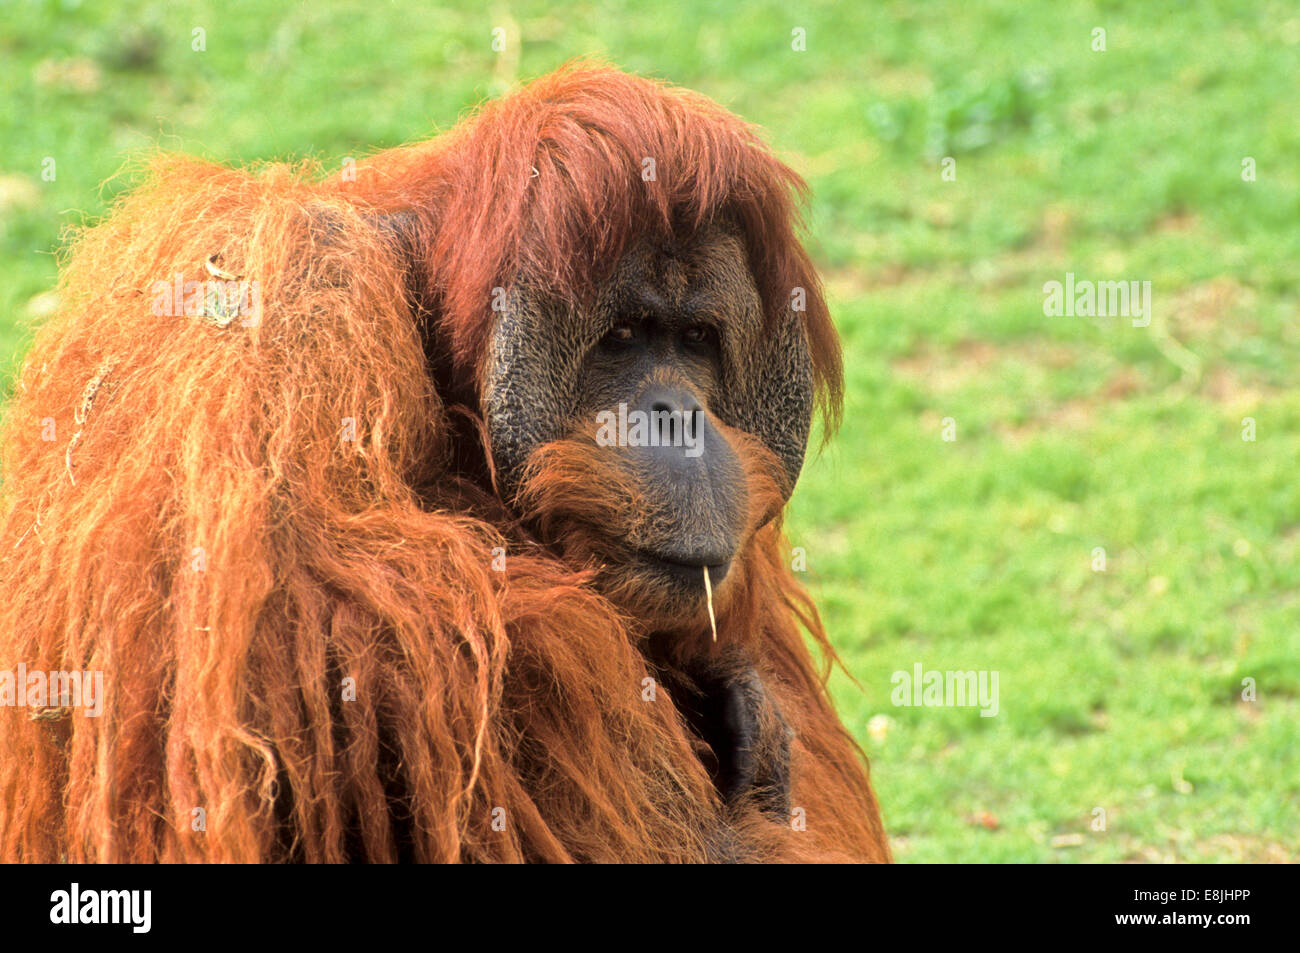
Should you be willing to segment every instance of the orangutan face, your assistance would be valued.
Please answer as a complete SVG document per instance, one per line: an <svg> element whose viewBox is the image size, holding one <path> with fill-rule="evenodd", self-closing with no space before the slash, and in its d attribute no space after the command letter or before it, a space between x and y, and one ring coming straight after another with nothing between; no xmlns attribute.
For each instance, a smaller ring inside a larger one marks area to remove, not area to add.
<svg viewBox="0 0 1300 953"><path fill-rule="evenodd" d="M732 229L712 228L685 242L638 244L624 257L586 310L558 307L519 284L494 330L484 400L497 472L521 515L567 555L597 566L604 591L631 610L676 619L698 611L705 597L705 569L712 588L724 586L749 537L785 503L802 464L813 403L811 367L798 315L788 311L774 329L766 320L741 241Z"/></svg>

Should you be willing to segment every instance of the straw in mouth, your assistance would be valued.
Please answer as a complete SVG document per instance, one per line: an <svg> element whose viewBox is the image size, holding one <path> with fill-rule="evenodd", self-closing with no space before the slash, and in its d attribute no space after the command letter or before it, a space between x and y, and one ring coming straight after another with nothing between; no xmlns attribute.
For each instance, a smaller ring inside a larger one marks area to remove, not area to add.
<svg viewBox="0 0 1300 953"><path fill-rule="evenodd" d="M704 584L705 588L707 605L712 631L713 642L717 642L717 630L715 613L713 604L711 583L709 575L709 569L706 564L703 568Z"/></svg>

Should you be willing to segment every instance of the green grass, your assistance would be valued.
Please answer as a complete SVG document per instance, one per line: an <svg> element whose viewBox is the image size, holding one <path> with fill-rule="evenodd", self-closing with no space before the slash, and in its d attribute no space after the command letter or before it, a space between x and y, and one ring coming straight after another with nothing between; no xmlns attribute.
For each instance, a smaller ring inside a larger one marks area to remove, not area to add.
<svg viewBox="0 0 1300 953"><path fill-rule="evenodd" d="M1300 71L1300 11L1286 2L1027 4L1020 2L664 4L462 4L434 9L418 3L254 4L7 2L0 12L0 351L11 369L53 282L60 227L100 213L131 179L114 175L130 158L158 145L234 162L313 155L327 164L443 130L475 102L584 53L699 89L767 129L771 141L813 184L809 231L845 342L848 374L846 422L834 445L807 466L790 518L791 540L808 551L808 578L857 687L837 674L834 689L847 722L866 748L898 858L904 861L1218 861L1300 857L1300 351L1300 130L1294 86ZM1070 272L1092 280L1151 280L1155 319L1144 329L1122 319L1044 317L1042 284ZM920 662L928 669L996 670L1001 712L892 706L890 677ZM1091 50L1093 27L1106 28L1106 52ZM493 28L506 30L506 53L491 50ZM206 52L191 50L193 28L206 29ZM806 30L807 51L791 50L793 28ZM1244 678L1256 680L1257 701L1239 698ZM940 176L943 158L956 159L956 181ZM1106 810L1106 831L1091 830L1095 808ZM1255 419L1256 441L1242 440L1244 417ZM45 157L56 159L55 181L41 179ZM1094 548L1105 549L1106 570L1093 571ZM956 440L942 440L943 419L953 418ZM1242 181L1247 155L1258 177Z"/></svg>

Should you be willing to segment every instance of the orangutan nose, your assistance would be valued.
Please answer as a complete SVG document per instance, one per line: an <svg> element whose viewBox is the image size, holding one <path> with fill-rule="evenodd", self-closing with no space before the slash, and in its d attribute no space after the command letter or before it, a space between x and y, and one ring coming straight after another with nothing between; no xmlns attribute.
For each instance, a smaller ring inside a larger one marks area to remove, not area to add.
<svg viewBox="0 0 1300 953"><path fill-rule="evenodd" d="M707 432L711 429L700 403L688 389L653 385L645 389L634 403L633 410L642 412L647 422L648 446L661 452L655 454L657 460L675 469L691 461L698 462L704 451Z"/></svg>

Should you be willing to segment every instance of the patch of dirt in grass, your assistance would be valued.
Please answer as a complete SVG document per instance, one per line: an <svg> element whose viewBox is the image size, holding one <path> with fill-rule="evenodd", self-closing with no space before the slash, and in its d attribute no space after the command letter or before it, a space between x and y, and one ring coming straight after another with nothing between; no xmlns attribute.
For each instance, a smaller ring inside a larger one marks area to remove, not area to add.
<svg viewBox="0 0 1300 953"><path fill-rule="evenodd" d="M890 262L869 272L862 267L846 267L823 270L821 276L825 287L832 297L846 301L864 297L882 289L895 287L923 278L934 278L935 272L917 268L900 262Z"/></svg>
<svg viewBox="0 0 1300 953"><path fill-rule="evenodd" d="M968 383L983 374L988 367L1001 358L1009 360L1012 356L987 341L966 340L949 349L928 348L897 360L893 365L894 371L906 378L924 386L927 390L948 393Z"/></svg>
<svg viewBox="0 0 1300 953"><path fill-rule="evenodd" d="M1202 382L1201 390L1211 401L1230 410L1243 412L1256 408L1274 390L1256 382L1246 383L1232 368L1220 366L1208 370Z"/></svg>
<svg viewBox="0 0 1300 953"><path fill-rule="evenodd" d="M1196 841L1194 846L1175 844L1144 844L1131 837L1124 837L1124 863L1166 864L1194 862L1269 863L1295 863L1298 859L1296 853L1285 845L1252 835L1223 834Z"/></svg>
<svg viewBox="0 0 1300 953"><path fill-rule="evenodd" d="M1001 367L1034 365L1054 372L1064 370L1081 360L1081 350L1059 343L1037 340L998 345L986 341L966 340L946 349L928 345L892 363L893 373L936 396L947 397L988 375L997 375ZM1078 431L1090 427L1098 411L1106 404L1133 399L1150 392L1152 384L1138 367L1122 365L1114 367L1100 386L1088 394L1053 404L1044 404L1032 409L1027 418L997 426L996 431L1009 441L1017 444L1046 431ZM1242 373L1233 367L1218 363L1206 368L1195 394L1232 413L1249 414L1278 393L1278 389ZM1191 312L1194 321L1224 301L1235 300L1232 282L1199 292L1202 310Z"/></svg>
<svg viewBox="0 0 1300 953"><path fill-rule="evenodd" d="M1178 233L1191 231L1199 227L1199 219L1195 214L1185 210L1179 210L1168 213L1156 220L1152 226L1151 231L1158 233Z"/></svg>
<svg viewBox="0 0 1300 953"><path fill-rule="evenodd" d="M1228 276L1220 276L1177 290L1167 304L1153 303L1153 307L1164 308L1171 333L1185 344L1190 340L1208 337L1224 329L1229 321L1233 336L1247 336L1257 328L1249 313L1257 301L1256 291Z"/></svg>
<svg viewBox="0 0 1300 953"><path fill-rule="evenodd" d="M1035 365L1053 371L1064 370L1079 361L1080 353L1076 348L1039 340L999 346L983 341L967 340L949 349L925 348L893 363L895 373L934 394L949 395L986 374L996 373L999 365ZM1052 430L1082 430L1090 427L1098 407L1106 403L1128 399L1142 392L1145 386L1142 378L1134 368L1123 366L1117 368L1094 393L1037 409L1029 419L997 426L996 431L1012 443L1019 443L1041 432Z"/></svg>
<svg viewBox="0 0 1300 953"><path fill-rule="evenodd" d="M1049 204L1044 210L1035 238L1034 245L1041 250L1045 250L1055 257L1063 256L1074 222L1074 213L1067 205Z"/></svg>
<svg viewBox="0 0 1300 953"><path fill-rule="evenodd" d="M1010 443L1018 445L1043 432L1054 431L1079 432L1091 427L1095 414L1095 402L1079 399L1064 402L1053 407L1045 413L1019 424L1008 424L996 429Z"/></svg>

